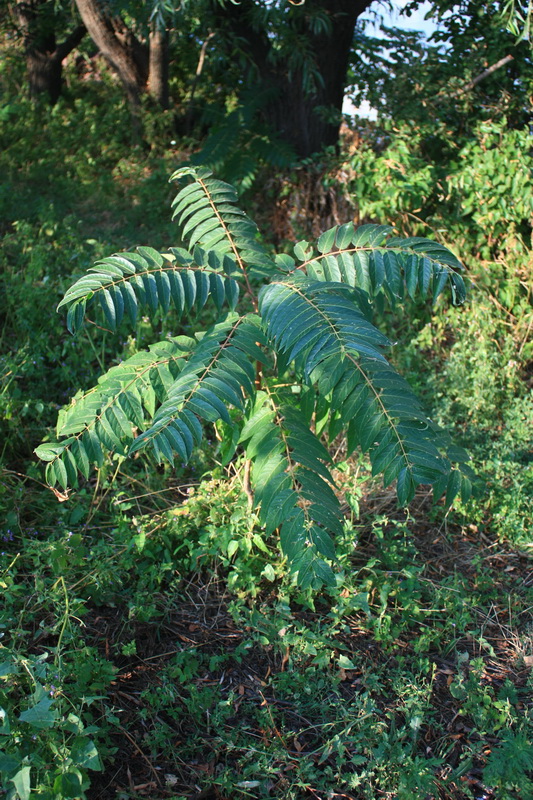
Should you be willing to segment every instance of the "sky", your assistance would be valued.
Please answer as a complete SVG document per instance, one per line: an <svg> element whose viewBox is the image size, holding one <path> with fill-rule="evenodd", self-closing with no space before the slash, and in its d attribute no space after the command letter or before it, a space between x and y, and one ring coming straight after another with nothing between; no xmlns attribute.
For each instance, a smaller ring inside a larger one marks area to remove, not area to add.
<svg viewBox="0 0 533 800"><path fill-rule="evenodd" d="M404 29L423 31L428 38L436 29L435 20L425 20L424 16L431 7L431 2L425 2L419 6L417 10L412 12L411 16L400 16L401 10L408 4L409 0L394 0L392 13L388 11L385 5L380 8L379 12L383 17L383 23L387 26L392 26ZM361 116L371 119L376 119L377 114L369 105L366 101L356 110L350 99L346 96L343 107L343 113L352 115L356 112ZM378 28L370 23L366 30L370 35L378 33Z"/></svg>
<svg viewBox="0 0 533 800"><path fill-rule="evenodd" d="M411 12L411 16L401 15L401 11L409 4L410 0L392 0L392 11L387 8L386 4L373 4L371 13L362 16L362 19L371 18L376 10L384 19L384 24L401 28L422 31L428 36L436 30L436 25L434 20L424 20L425 15L432 7L431 2L427 1L420 4L417 10ZM370 34L377 33L377 28L370 24L367 30Z"/></svg>
<svg viewBox="0 0 533 800"><path fill-rule="evenodd" d="M424 2L416 11L412 12L410 17L404 16L400 16L400 11L408 4L408 0L395 0L394 4L395 8L392 14L387 14L386 18L392 24L399 28L423 31L428 36L435 31L436 26L433 20L425 20L424 17L431 7L431 2Z"/></svg>

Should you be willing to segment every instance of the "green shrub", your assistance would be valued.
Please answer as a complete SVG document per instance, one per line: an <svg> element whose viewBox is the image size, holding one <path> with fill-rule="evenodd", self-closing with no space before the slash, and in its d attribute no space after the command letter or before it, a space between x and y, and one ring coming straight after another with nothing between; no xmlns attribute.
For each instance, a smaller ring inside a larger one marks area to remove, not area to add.
<svg viewBox="0 0 533 800"><path fill-rule="evenodd" d="M452 309L440 307L431 318L426 317L415 339L406 331L398 314L387 320L395 338L406 343L397 349L396 362L429 402L437 419L461 431L460 440L473 456L476 471L486 477L488 490L479 502L469 507L469 521L521 546L530 541L531 498L533 486L530 371L533 352L531 299L533 295L531 233L533 194L530 177L533 162L528 128L512 128L505 116L477 122L470 137L449 141L452 157L443 157L431 147L432 129L403 123L388 131L385 149L367 142L350 158L354 174L352 192L361 215L381 220L395 218L406 235L421 235L430 230L438 237L445 228L459 249L473 283L474 312L466 318Z"/></svg>

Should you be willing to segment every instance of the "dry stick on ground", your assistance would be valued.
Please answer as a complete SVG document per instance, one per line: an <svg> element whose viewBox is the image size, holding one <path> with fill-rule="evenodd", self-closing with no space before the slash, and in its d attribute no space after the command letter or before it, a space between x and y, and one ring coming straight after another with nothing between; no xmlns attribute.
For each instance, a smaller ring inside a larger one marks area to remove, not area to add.
<svg viewBox="0 0 533 800"><path fill-rule="evenodd" d="M158 774L151 762L141 749L134 739L123 727L119 725L118 727L122 734L128 739L135 749L147 764L150 770L154 776L156 780L157 785L161 787L161 782Z"/></svg>

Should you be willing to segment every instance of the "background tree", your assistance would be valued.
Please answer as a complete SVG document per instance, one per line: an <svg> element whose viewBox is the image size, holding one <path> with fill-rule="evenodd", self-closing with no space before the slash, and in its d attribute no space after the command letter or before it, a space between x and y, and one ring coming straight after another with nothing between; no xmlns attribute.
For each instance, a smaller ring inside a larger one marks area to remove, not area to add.
<svg viewBox="0 0 533 800"><path fill-rule="evenodd" d="M27 69L27 75L30 96L34 98L47 94L52 106L56 103L61 93L63 60L79 45L86 33L84 24L78 24L74 27L70 11L59 3L48 0L23 0L9 5L8 12L14 24L16 34L22 39ZM61 43L57 41L58 34L66 36Z"/></svg>
<svg viewBox="0 0 533 800"><path fill-rule="evenodd" d="M421 125L431 125L434 131L448 129L448 146L470 135L472 128L480 118L488 119L496 113L505 113L511 126L523 126L531 117L531 51L527 42L517 42L515 36L504 28L500 3L471 0L458 4L444 0L436 0L427 15L438 24L438 29L428 39L419 32L386 27L376 36L368 36L361 32L351 55L350 82L354 88L354 102L359 103L364 99L377 110L381 119L412 120ZM412 2L407 8L407 14L420 4ZM449 125L454 128L454 137L449 136Z"/></svg>
<svg viewBox="0 0 533 800"><path fill-rule="evenodd" d="M529 86L526 69L532 58L527 43L517 44L515 36L505 30L500 3L474 0L457 5L444 0L433 3L430 13L441 25L429 44L419 35L393 29L384 30L386 38L365 36L362 15L372 4L367 0L308 0L298 7L286 1L245 0L239 4L207 0L177 6L160 0L147 4L133 1L114 4L92 0L75 0L82 24L76 25L70 9L48 0L30 0L9 5L10 16L23 42L31 96L46 92L55 104L61 90L62 61L82 40L85 30L121 80L139 132L142 94L150 94L160 108L171 106L169 80L181 86L181 96L172 98L183 131L202 136L209 130L217 131L230 110L241 107L240 119L232 119L228 147L235 141L235 126L253 137L260 130L258 140L277 136L297 157L305 157L337 143L345 87L352 82L358 102L363 98L387 116L434 120L438 124L464 127L465 113L474 119L498 102L521 125ZM413 1L406 13L419 5ZM217 148L224 149L219 137Z"/></svg>
<svg viewBox="0 0 533 800"><path fill-rule="evenodd" d="M378 114L377 122L366 126L366 142L374 151L381 153L391 144L404 140L403 151L397 151L396 168L408 175L414 198L418 194L414 187L418 183L421 194L409 210L425 220L449 198L448 177L459 169L461 162L492 149L493 145L483 141L483 128L493 136L499 135L500 149L505 150L507 137L522 134L533 118L531 99L533 88L532 53L528 42L519 40L503 26L500 3L474 0L457 5L444 0L433 3L430 13L440 25L428 41L418 32L387 28L383 31L386 36L360 37L358 49L352 52L352 79L355 85L354 101L357 105L365 98ZM511 192L517 188L519 161L510 167L509 188ZM532 228L521 212L518 231L528 239ZM501 215L485 217L485 227ZM514 202L519 205L524 195L519 193ZM502 227L502 233L508 233L508 224Z"/></svg>
<svg viewBox="0 0 533 800"><path fill-rule="evenodd" d="M247 0L239 5L228 4L215 7L215 17L221 33L220 40L226 59L238 58L243 70L240 89L251 88L265 99L259 113L265 122L291 146L298 157L305 157L337 142L349 59L354 39L354 31L357 20L372 3L368 0L309 0L298 6L283 1L267 4L259 0Z"/></svg>
<svg viewBox="0 0 533 800"><path fill-rule="evenodd" d="M139 113L142 94L147 91L161 107L167 108L169 103L168 80L168 32L165 18L159 5L137 4L123 10L129 12L130 25L126 23L124 14L117 13L111 5L92 0L76 0L78 11L93 41L121 80L131 109L135 128L140 131Z"/></svg>

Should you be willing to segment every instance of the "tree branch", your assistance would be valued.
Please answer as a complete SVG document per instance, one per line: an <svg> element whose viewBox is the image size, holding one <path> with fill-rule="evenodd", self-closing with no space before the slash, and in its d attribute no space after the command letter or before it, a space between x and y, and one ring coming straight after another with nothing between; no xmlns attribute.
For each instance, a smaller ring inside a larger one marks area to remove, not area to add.
<svg viewBox="0 0 533 800"><path fill-rule="evenodd" d="M206 55L207 48L210 40L215 36L215 32L209 31L208 35L202 44L198 63L195 75L192 82L186 118L186 129L189 134L192 127L193 105L195 92L202 73Z"/></svg>
<svg viewBox="0 0 533 800"><path fill-rule="evenodd" d="M54 59L61 61L73 51L80 43L84 37L87 31L85 25L81 24L66 38L64 42L58 45L54 53Z"/></svg>
<svg viewBox="0 0 533 800"><path fill-rule="evenodd" d="M473 89L478 83L491 74L514 59L513 55L507 55L491 66L483 71L476 77L459 89L449 95L449 97L456 97Z"/></svg>

